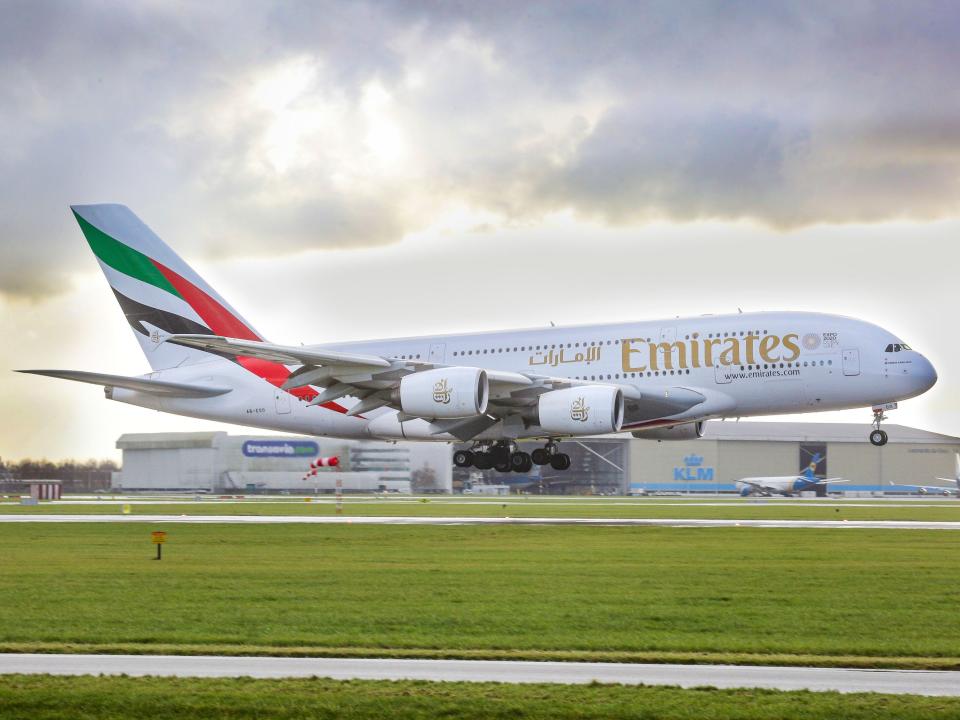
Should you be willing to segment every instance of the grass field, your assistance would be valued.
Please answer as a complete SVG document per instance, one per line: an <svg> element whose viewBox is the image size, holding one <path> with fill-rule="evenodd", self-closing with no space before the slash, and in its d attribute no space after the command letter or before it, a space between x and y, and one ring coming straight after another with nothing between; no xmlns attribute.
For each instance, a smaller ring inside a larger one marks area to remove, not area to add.
<svg viewBox="0 0 960 720"><path fill-rule="evenodd" d="M960 668L960 629L954 613L960 599L960 535L951 532L726 528L476 527L166 525L169 536L162 562L154 561L148 525L60 524L0 524L0 650L300 654L773 663Z"/></svg>
<svg viewBox="0 0 960 720"><path fill-rule="evenodd" d="M347 516L514 517L538 517L732 519L875 520L960 521L960 502L955 499L896 502L790 501L737 499L733 500L683 500L588 498L565 500L513 496L501 499L465 499L455 498L374 500L349 498L343 503L343 514ZM319 502L299 500L261 500L220 501L209 499L193 502L129 502L132 514L219 515L334 515L337 508L328 496L322 496ZM122 504L106 501L91 501L81 504L62 504L44 503L34 507L0 503L0 514L39 513L90 514L121 514Z"/></svg>
<svg viewBox="0 0 960 720"><path fill-rule="evenodd" d="M601 685L577 686L358 681L340 682L325 680L172 679L168 678L0 676L0 718L31 718L37 720L148 718L240 718L277 719L313 717L328 718L518 718L541 719L638 718L674 720L718 717L746 720L774 718L904 720L958 717L960 713L960 699L886 695L789 692L750 690L682 690L671 688L607 686Z"/></svg>

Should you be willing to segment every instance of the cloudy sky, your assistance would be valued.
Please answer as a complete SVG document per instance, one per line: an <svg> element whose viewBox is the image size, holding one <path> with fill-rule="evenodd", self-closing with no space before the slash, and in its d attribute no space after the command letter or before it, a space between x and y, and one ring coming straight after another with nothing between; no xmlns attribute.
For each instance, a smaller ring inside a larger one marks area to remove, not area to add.
<svg viewBox="0 0 960 720"><path fill-rule="evenodd" d="M105 402L99 388L13 374L12 367L58 367L138 374L147 366L67 208L70 203L119 202L129 205L265 334L278 342L317 342L375 337L768 309L810 309L854 315L886 326L932 358L942 378L933 391L892 413L891 421L959 435L955 274L960 252L960 98L954 74L960 63L960 7L950 2L448 2L8 2L0 13L0 457L111 457L120 432L205 429L218 426ZM868 409L818 417L867 423Z"/></svg>

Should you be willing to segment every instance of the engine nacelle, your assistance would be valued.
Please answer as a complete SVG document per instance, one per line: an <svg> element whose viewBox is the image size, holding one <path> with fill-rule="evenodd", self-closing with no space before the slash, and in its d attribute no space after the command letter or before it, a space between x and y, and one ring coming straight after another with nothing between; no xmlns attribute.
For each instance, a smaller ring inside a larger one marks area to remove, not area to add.
<svg viewBox="0 0 960 720"><path fill-rule="evenodd" d="M619 431L623 423L624 411L623 393L620 389L609 386L584 386L552 391L542 394L538 401L539 425L548 432L563 435L582 435L601 434Z"/></svg>
<svg viewBox="0 0 960 720"><path fill-rule="evenodd" d="M635 438L663 441L661 440L688 440L702 438L704 430L704 421L698 421L696 422L679 424L670 426L666 426L643 430L634 431L632 434Z"/></svg>
<svg viewBox="0 0 960 720"><path fill-rule="evenodd" d="M394 399L407 414L430 419L451 419L475 417L486 412L489 393L489 385L486 372L480 368L450 367L413 373L402 378Z"/></svg>

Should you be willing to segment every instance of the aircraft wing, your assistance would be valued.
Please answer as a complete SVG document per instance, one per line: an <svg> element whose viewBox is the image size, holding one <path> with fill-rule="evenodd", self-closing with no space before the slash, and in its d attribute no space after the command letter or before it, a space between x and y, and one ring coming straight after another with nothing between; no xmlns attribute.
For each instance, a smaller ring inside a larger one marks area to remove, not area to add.
<svg viewBox="0 0 960 720"><path fill-rule="evenodd" d="M378 356L347 353L329 350L320 350L304 347L278 345L262 342L207 335L172 335L165 338L166 342L213 352L250 357L291 365L359 365L375 367L390 367L390 361Z"/></svg>
<svg viewBox="0 0 960 720"><path fill-rule="evenodd" d="M196 398L214 397L231 392L231 388L210 386L155 380L147 378L122 376L81 371L59 370L20 370L16 372L46 376L104 386L106 388L121 388L156 395L175 397Z"/></svg>
<svg viewBox="0 0 960 720"><path fill-rule="evenodd" d="M934 485L914 484L901 484L890 482L891 487L898 487L914 489L919 488L924 491L928 492L932 491L937 492L958 492L958 487L954 487ZM956 482L952 479L935 478L939 480L944 480L948 482Z"/></svg>
<svg viewBox="0 0 960 720"><path fill-rule="evenodd" d="M345 352L312 346L298 347L209 335L169 335L162 340L214 353L257 358L297 367L282 387L287 390L308 386L322 388L310 404L319 404L350 396L361 400L346 413L355 416L382 407L394 407L391 395L404 376L421 371L450 366L423 361L401 360L374 355ZM441 428L465 440L475 436L498 421L512 415L522 415L535 406L540 395L551 390L593 385L613 385L623 390L625 405L624 426L677 415L705 401L705 396L695 389L684 387L660 388L643 393L634 386L554 377L538 374L485 369L489 381L490 395L487 414L483 417L435 423ZM401 413L401 421L408 418Z"/></svg>

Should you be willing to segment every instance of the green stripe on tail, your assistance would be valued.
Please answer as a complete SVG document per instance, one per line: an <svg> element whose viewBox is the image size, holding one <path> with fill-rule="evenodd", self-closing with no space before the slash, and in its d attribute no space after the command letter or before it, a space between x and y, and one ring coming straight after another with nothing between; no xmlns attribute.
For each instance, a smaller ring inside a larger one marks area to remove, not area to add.
<svg viewBox="0 0 960 720"><path fill-rule="evenodd" d="M74 211L75 216L89 245L98 259L117 271L154 286L181 298L182 296L160 271L149 257L121 243L89 223Z"/></svg>

